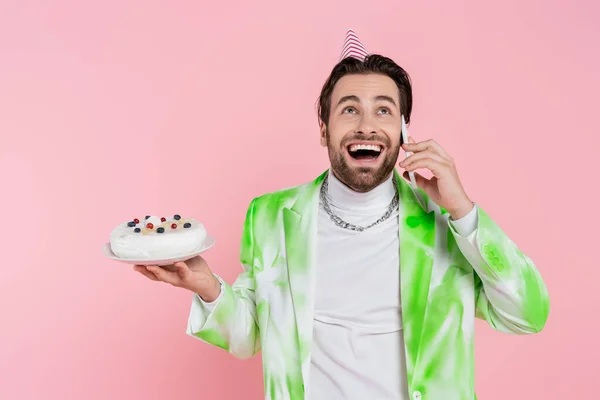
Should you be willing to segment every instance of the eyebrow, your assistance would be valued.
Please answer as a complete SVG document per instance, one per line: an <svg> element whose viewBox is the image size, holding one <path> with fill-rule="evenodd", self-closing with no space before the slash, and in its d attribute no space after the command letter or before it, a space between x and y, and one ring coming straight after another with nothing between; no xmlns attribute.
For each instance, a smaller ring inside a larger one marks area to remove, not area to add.
<svg viewBox="0 0 600 400"><path fill-rule="evenodd" d="M376 101L385 101L389 102L395 106L396 106L396 102L395 101L392 97L384 95L380 95L375 98Z"/></svg>
<svg viewBox="0 0 600 400"><path fill-rule="evenodd" d="M348 96L343 96L338 102L336 106L337 107L344 103L353 101L359 103L360 103L360 99L355 95L346 95Z"/></svg>
<svg viewBox="0 0 600 400"><path fill-rule="evenodd" d="M337 107L346 102L350 102L353 101L359 103L360 103L360 99L355 95L349 95L342 97L338 102L336 106ZM377 101L385 101L390 103L396 106L396 102L395 101L392 97L384 95L379 95L375 97L376 102Z"/></svg>

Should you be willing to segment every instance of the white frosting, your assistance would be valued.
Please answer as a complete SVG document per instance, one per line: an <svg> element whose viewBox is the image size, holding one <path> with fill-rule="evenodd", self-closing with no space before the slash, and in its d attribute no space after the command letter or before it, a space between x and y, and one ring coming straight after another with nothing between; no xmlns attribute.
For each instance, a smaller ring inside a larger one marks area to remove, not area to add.
<svg viewBox="0 0 600 400"><path fill-rule="evenodd" d="M147 219L139 218L140 222L133 227L128 226L128 221L117 226L110 234L110 245L113 252L118 258L136 260L162 260L174 258L193 253L201 248L207 234L203 224L192 218L182 218L176 221L173 216L167 217L165 222L161 222L161 217L151 216ZM163 233L156 232L159 227L165 228ZM184 228L184 223L190 223L192 227ZM149 223L154 224L152 229L145 227ZM174 229L170 226L174 223L178 226ZM140 232L135 232L135 228L140 228Z"/></svg>

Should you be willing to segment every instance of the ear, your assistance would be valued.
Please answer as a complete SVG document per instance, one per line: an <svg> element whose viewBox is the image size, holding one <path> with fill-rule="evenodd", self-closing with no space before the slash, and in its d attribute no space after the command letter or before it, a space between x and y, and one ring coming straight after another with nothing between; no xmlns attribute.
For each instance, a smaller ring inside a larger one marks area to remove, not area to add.
<svg viewBox="0 0 600 400"><path fill-rule="evenodd" d="M320 142L322 147L327 147L327 136L326 138L327 132L327 127L325 123L321 120L319 123L320 131Z"/></svg>

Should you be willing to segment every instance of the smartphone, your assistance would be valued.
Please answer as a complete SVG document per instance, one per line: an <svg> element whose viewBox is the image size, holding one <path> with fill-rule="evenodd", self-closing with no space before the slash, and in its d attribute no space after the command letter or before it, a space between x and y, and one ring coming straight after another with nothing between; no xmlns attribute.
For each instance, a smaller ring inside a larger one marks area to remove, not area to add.
<svg viewBox="0 0 600 400"><path fill-rule="evenodd" d="M420 204L423 209L427 211L427 207L424 200L421 196L419 191L417 189L418 187L415 179L414 172L408 172L410 180L410 185L415 196L417 200ZM405 119L402 114L402 124L401 133L402 143L408 143L408 131ZM405 154L405 158L407 158L414 153L406 151Z"/></svg>
<svg viewBox="0 0 600 400"><path fill-rule="evenodd" d="M408 132L405 119L403 115L402 116L402 126L401 131L402 143L408 143ZM416 181L413 172L408 172L410 180L411 186L414 189L418 188L417 187ZM413 153L412 152L405 152L405 158L408 158Z"/></svg>

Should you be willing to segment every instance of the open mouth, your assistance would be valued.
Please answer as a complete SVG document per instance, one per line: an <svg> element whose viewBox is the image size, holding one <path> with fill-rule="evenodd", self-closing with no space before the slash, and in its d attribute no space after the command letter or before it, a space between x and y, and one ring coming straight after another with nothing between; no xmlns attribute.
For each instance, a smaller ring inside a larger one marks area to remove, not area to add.
<svg viewBox="0 0 600 400"><path fill-rule="evenodd" d="M378 158L382 151L382 146L378 145L370 144L355 144L348 146L348 152L351 157L356 160L365 161L372 161Z"/></svg>

